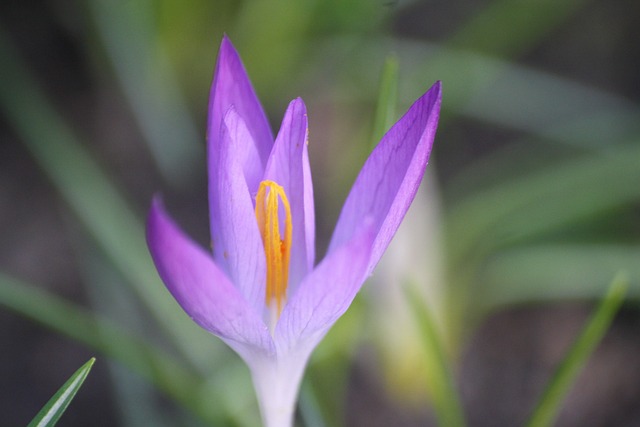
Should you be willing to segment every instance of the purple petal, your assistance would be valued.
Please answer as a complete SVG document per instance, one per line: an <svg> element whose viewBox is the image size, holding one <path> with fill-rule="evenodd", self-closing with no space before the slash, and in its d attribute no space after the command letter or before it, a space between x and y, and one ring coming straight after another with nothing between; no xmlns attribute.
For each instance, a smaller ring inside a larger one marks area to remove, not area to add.
<svg viewBox="0 0 640 427"><path fill-rule="evenodd" d="M306 109L302 100L298 98L290 103L285 115L266 168L264 179L273 180L283 187L290 203L293 229L293 237L290 266L289 279L290 284L289 291L293 292L302 279L313 267L315 252L315 234L313 192L308 156L307 141L308 133Z"/></svg>
<svg viewBox="0 0 640 427"><path fill-rule="evenodd" d="M390 242L415 195L425 170L436 131L441 101L441 85L438 81L433 87L413 104L407 112L385 135L366 161L353 186L340 214L328 251L332 251L349 241L355 230L364 217L372 216L376 235L367 272L372 271Z"/></svg>
<svg viewBox="0 0 640 427"><path fill-rule="evenodd" d="M225 35L220 46L213 83L211 88L209 106L209 118L207 131L208 143L209 171L216 170L224 118L229 108L233 106L246 123L257 151L260 162L251 164L252 168L258 169L262 174L273 143L273 136L265 113L256 95L239 56L229 39Z"/></svg>
<svg viewBox="0 0 640 427"><path fill-rule="evenodd" d="M198 325L229 342L238 352L251 353L258 351L273 353L273 342L263 321L204 250L185 236L165 212L160 201L156 198L153 202L147 224L147 241L149 249L158 271L167 288L184 310Z"/></svg>
<svg viewBox="0 0 640 427"><path fill-rule="evenodd" d="M221 140L217 156L217 163L215 167L210 166L209 171L209 193L210 215L212 234L213 239L213 230L220 228L217 209L213 209L213 206L217 206L221 203L218 191L219 184L218 181L221 168L225 166L220 163L220 153L223 148L224 138L231 138L230 140L233 145L234 156L241 166L241 170L244 177L250 194L256 193L263 176L263 169L261 166L255 167L261 163L255 144L246 123L237 113L235 107L231 106L226 113L221 134ZM230 121L226 119L232 114L234 118ZM226 202L223 198L222 202Z"/></svg>
<svg viewBox="0 0 640 427"><path fill-rule="evenodd" d="M210 189L210 205L212 244L216 263L226 271L231 280L257 312L261 312L265 307L265 294L266 264L263 245L256 219L252 196L247 181L260 179L256 177L247 177L242 167L244 158L251 154L251 144L246 141L251 138L243 121L234 108L230 108L224 122L219 155L219 166L211 176Z"/></svg>
<svg viewBox="0 0 640 427"><path fill-rule="evenodd" d="M310 350L317 344L336 321L348 308L367 277L367 269L375 236L372 221L365 218L348 243L332 251L303 281L284 309L275 329L275 338L279 353L288 351L295 347L294 351Z"/></svg>

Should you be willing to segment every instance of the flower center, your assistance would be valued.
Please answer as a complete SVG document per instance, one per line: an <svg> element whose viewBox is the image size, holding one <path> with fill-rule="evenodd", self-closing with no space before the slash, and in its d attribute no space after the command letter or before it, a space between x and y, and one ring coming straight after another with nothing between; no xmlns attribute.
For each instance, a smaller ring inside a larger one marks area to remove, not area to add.
<svg viewBox="0 0 640 427"><path fill-rule="evenodd" d="M270 180L261 181L256 198L255 214L263 241L266 259L266 304L271 312L271 323L274 327L281 313L286 298L292 238L292 226L290 206L284 190L281 186ZM280 210L284 212L284 236L281 236Z"/></svg>

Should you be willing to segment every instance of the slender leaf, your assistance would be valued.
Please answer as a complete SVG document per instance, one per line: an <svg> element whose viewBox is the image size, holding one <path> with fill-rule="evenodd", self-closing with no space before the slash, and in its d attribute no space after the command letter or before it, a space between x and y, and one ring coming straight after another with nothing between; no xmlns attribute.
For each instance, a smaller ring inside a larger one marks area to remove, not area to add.
<svg viewBox="0 0 640 427"><path fill-rule="evenodd" d="M434 409L440 426L451 427L462 427L466 425L463 414L462 407L454 383L444 346L436 325L426 304L421 303L421 296L411 286L407 286L407 297L420 330L428 366L429 378L427 379L432 396Z"/></svg>
<svg viewBox="0 0 640 427"><path fill-rule="evenodd" d="M574 343L556 371L551 381L547 386L528 423L528 427L544 427L551 426L556 418L563 400L569 391L577 376L613 321L615 315L623 302L628 284L624 275L619 274L613 281L607 293L579 336Z"/></svg>
<svg viewBox="0 0 640 427"><path fill-rule="evenodd" d="M640 167L640 145L636 143L622 145L605 153L591 154L544 169L510 182L502 183L482 192L478 192L451 207L447 222L448 240L451 244L451 253L454 264L459 264L469 257L481 257L489 251L543 233L548 232L575 221L583 220L622 206L640 198Z"/></svg>
<svg viewBox="0 0 640 427"><path fill-rule="evenodd" d="M395 55L389 55L386 60L383 68L375 115L373 128L372 141L371 139L372 149L378 143L394 123L396 119L396 114L398 94L398 74L399 66L398 61Z"/></svg>
<svg viewBox="0 0 640 427"><path fill-rule="evenodd" d="M58 421L67 408L88 375L96 359L92 358L87 362L74 373L44 406L29 424L28 427L50 427L55 426Z"/></svg>
<svg viewBox="0 0 640 427"><path fill-rule="evenodd" d="M541 244L517 249L513 249L494 255L483 268L480 280L483 284L481 299L476 299L476 303L481 303L486 311L490 311L503 306L535 301L544 301L564 299L597 299L606 292L607 282L617 271L626 271L630 277L627 298L640 301L640 247L636 245L608 244Z"/></svg>
<svg viewBox="0 0 640 427"><path fill-rule="evenodd" d="M454 340L463 337L465 325L480 314L475 302L482 300L489 306L495 305L483 295L481 286L473 287L483 264L491 254L536 237L559 230L573 223L587 221L640 199L640 167L640 146L636 143L618 145L605 152L592 153L539 170L516 179L496 185L484 191L479 191L450 207L445 226L450 279L447 298L450 306L447 312ZM491 293L499 299L509 296L496 293Z"/></svg>

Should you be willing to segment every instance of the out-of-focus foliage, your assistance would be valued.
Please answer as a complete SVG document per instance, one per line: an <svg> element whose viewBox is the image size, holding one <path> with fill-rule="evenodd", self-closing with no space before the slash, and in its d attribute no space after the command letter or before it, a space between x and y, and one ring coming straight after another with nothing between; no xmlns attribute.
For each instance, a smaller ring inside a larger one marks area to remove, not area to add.
<svg viewBox="0 0 640 427"><path fill-rule="evenodd" d="M573 383L576 377L610 326L624 299L627 285L626 280L622 275L618 275L613 281L608 291L600 304L587 323L582 332L576 339L562 363L558 367L552 379L548 384L527 425L531 427L545 427L553 425L559 411L562 400Z"/></svg>
<svg viewBox="0 0 640 427"><path fill-rule="evenodd" d="M443 81L443 114L425 186L407 224L365 292L319 347L310 365L301 395L300 414L304 426L344 425L350 379L356 366L374 366L367 375L392 381L385 388L405 405L438 397L424 374L393 376L423 362L417 372L457 363L466 339L495 310L536 302L601 299L612 276L622 269L629 275L628 297L636 303L640 295L640 111L636 93L625 93L603 76L638 75L638 70L597 74L604 67L634 67L617 52L610 53L608 62L586 58L625 41L615 10L589 1L488 0L480 3L365 0L244 0L82 0L67 2L49 0L35 8L17 3L0 6L0 102L2 138L29 151L19 168L40 168L47 191L55 191L56 207L48 205L41 215L62 215L67 245L76 258L75 273L90 306L82 308L41 287L55 287L59 274L34 275L41 283L29 285L11 276L21 275L9 256L1 255L0 305L60 332L119 362L109 370L116 382L123 381L122 366L144 378L191 413L163 411L151 391L133 383L113 389L123 426L147 425L143 413L155 413L169 425L257 425L257 410L246 370L220 341L203 332L181 312L157 277L144 244L144 213L157 190L198 241L206 243L205 135L208 93L220 38L226 32L239 50L273 124L277 124L289 100L301 95L309 105L310 154L315 182L319 254L323 253L343 200L372 143L401 112L436 80ZM405 284L412 283L413 306L428 307L430 332L442 341L437 351L422 352L419 324L408 313ZM0 234L22 223L9 217L11 196L0 191ZM8 186L27 199L24 182L4 174ZM357 357L373 346L378 358ZM1 159L9 171L14 159ZM142 390L132 399L126 390ZM42 263L32 258L33 271Z"/></svg>

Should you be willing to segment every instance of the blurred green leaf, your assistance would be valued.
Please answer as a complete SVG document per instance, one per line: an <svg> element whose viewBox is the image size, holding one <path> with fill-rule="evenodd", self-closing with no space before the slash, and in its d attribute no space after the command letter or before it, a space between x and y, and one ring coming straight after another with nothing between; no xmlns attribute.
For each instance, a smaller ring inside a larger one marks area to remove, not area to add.
<svg viewBox="0 0 640 427"><path fill-rule="evenodd" d="M268 102L277 99L290 99L300 94L291 93L291 81L296 75L308 52L305 47L306 33L314 17L311 2L293 2L286 0L272 0L267 2L263 1L253 1L243 2L230 35L240 54L262 102L269 108Z"/></svg>
<svg viewBox="0 0 640 427"><path fill-rule="evenodd" d="M374 102L380 83L378 68L370 66L380 61L381 52L393 51L403 65L399 88L399 106L404 109L437 80L441 80L446 88L440 127L446 126L448 118L459 115L504 128L527 133L535 137L530 144L551 141L573 146L606 149L618 142L632 139L640 130L640 110L636 104L621 96L557 75L479 53L457 49L440 44L382 37L371 37L363 41L355 37L344 37L319 40L313 45L314 65L309 67L315 70L306 84L311 85L326 72L328 57L350 71L337 96L338 102L352 102L356 100Z"/></svg>
<svg viewBox="0 0 640 427"><path fill-rule="evenodd" d="M476 302L483 304L486 310L494 310L503 306L533 301L541 302L565 299L598 299L606 290L607 280L618 271L625 270L629 276L628 298L640 299L640 248L632 245L598 244L551 244L536 245L505 251L492 256L483 268L481 273L482 291Z"/></svg>
<svg viewBox="0 0 640 427"><path fill-rule="evenodd" d="M326 427L327 425L322 416L320 406L314 389L306 382L301 386L300 396L298 400L298 411L306 427Z"/></svg>
<svg viewBox="0 0 640 427"><path fill-rule="evenodd" d="M314 18L310 24L312 31L317 34L355 33L365 35L370 34L377 29L383 21L383 17L391 8L385 10L383 2L367 0L352 0L348 1L336 0L321 0L319 1L314 1L315 5L313 10Z"/></svg>
<svg viewBox="0 0 640 427"><path fill-rule="evenodd" d="M129 290L121 283L123 279L111 266L89 238L74 230L71 223L67 234L74 239L72 240L88 298L93 312L116 320L118 325L125 325L128 335L145 337L145 343L154 343L154 331L149 331L148 323L135 302L131 299ZM132 370L122 363L109 359L106 363L111 381L111 391L117 408L118 424L122 427L140 427L150 425L157 427L169 427L178 424L174 411L166 411L164 403L157 400L157 393L153 384L139 375L132 375ZM120 341L109 341L103 339L104 347L117 347L121 345ZM117 353L118 349L114 348L107 353Z"/></svg>
<svg viewBox="0 0 640 427"><path fill-rule="evenodd" d="M394 54L387 57L384 64L374 120L371 147L374 148L384 135L396 121L396 115L398 92L398 74L399 66L398 61Z"/></svg>
<svg viewBox="0 0 640 427"><path fill-rule="evenodd" d="M55 426L58 421L67 408L88 375L96 359L92 358L87 362L74 373L44 406L36 416L29 424L28 427L50 427Z"/></svg>
<svg viewBox="0 0 640 427"><path fill-rule="evenodd" d="M434 410L440 426L453 427L462 427L466 425L464 418L461 404L456 389L444 346L438 331L438 326L434 321L427 305L422 302L422 296L411 286L406 286L407 298L421 332L422 339L428 365L429 378L427 379L432 397Z"/></svg>
<svg viewBox="0 0 640 427"><path fill-rule="evenodd" d="M484 191L479 191L450 207L446 225L452 258L451 263L455 265L479 258L500 247L551 231L573 222L582 221L640 199L640 167L640 144L632 143L618 146L614 149L582 156L576 159L542 169L514 181L502 183Z"/></svg>
<svg viewBox="0 0 640 427"><path fill-rule="evenodd" d="M487 6L482 7L473 17L470 21L462 25L460 30L447 42L451 45L478 52L501 56L515 56L531 48L583 6L588 0L495 0Z"/></svg>
<svg viewBox="0 0 640 427"><path fill-rule="evenodd" d="M118 80L129 103L149 149L167 182L184 186L189 183L194 171L198 171L197 165L202 149L199 144L201 138L190 115L166 52L164 46L157 43L157 31L154 19L153 1L141 0L134 2L119 0L89 0L88 4L98 34Z"/></svg>
<svg viewBox="0 0 640 427"><path fill-rule="evenodd" d="M516 57L534 47L547 35L565 21L588 0L494 0L489 5L484 7L467 22L461 25L457 32L444 43L444 47L452 47L456 50L470 52L477 57ZM453 65L448 58L449 53L442 51L426 64L429 68L441 71L447 67L452 73L443 73L434 79L445 80L447 87L458 86L458 93L448 93L449 102L462 107L477 94L469 88L470 84L480 89L484 89L501 80L507 64L495 62L494 66L476 67L460 67L460 64ZM509 91L511 99L523 100ZM481 114L488 109L486 104L479 110ZM461 76L456 83L450 80L456 76ZM476 76L462 77L470 73Z"/></svg>
<svg viewBox="0 0 640 427"><path fill-rule="evenodd" d="M495 304L487 298L493 296L500 300L509 299L512 292L516 295L521 291L513 286L500 288L503 294L494 292L485 294L483 285L476 286L479 273L488 256L497 251L558 230L571 224L587 221L640 199L640 167L640 144L619 144L607 151L586 154L574 159L547 167L509 181L502 182L483 191L478 191L449 207L445 225L450 283L447 296L450 307L448 311L451 334L456 340L462 337L465 326L472 319L476 320L481 310L474 302L483 301L488 307Z"/></svg>
<svg viewBox="0 0 640 427"><path fill-rule="evenodd" d="M109 357L122 363L150 381L158 388L195 413L206 419L214 419L218 416L211 413L217 409L206 405L197 398L201 381L195 373L189 371L159 348L148 345L138 337L133 337L116 325L86 310L37 288L27 285L0 273L0 304L15 312L40 323L96 350Z"/></svg>
<svg viewBox="0 0 640 427"><path fill-rule="evenodd" d="M564 358L544 392L527 425L529 427L546 427L551 426L556 418L562 403L579 373L608 329L623 301L628 284L626 278L619 274L612 282L606 295Z"/></svg>
<svg viewBox="0 0 640 427"><path fill-rule="evenodd" d="M317 347L312 356L303 383L303 392L312 394L304 398L313 399L305 404L314 406L306 408L317 411L317 417L313 419L318 423L321 421L326 425L333 427L341 427L345 425L346 397L354 353L362 342L362 332L365 327L365 318L366 303L363 298L356 298L348 310Z"/></svg>
<svg viewBox="0 0 640 427"><path fill-rule="evenodd" d="M144 225L111 182L100 166L88 153L42 94L33 78L0 32L0 56L3 60L4 75L0 82L0 106L26 146L81 222L105 252L115 267L120 271L140 300L177 345L190 362L204 370L208 369L209 358L213 351L210 341L202 338L209 335L197 328L171 297L159 280L145 244Z"/></svg>

